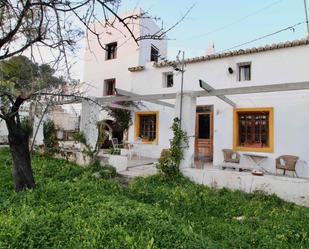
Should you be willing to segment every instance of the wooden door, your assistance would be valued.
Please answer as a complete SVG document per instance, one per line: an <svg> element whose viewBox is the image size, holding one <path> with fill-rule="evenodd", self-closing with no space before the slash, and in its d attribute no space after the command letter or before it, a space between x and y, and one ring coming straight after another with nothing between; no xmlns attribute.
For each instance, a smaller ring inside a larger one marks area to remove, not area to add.
<svg viewBox="0 0 309 249"><path fill-rule="evenodd" d="M199 113L196 113L196 120L195 141L195 161L211 162L213 158L213 113L211 112L203 112Z"/></svg>

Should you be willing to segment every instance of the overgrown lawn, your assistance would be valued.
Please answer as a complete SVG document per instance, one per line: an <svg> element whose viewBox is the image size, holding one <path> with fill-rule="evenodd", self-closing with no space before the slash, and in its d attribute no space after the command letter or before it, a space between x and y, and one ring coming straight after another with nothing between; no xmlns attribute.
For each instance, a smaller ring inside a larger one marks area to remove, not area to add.
<svg viewBox="0 0 309 249"><path fill-rule="evenodd" d="M247 194L222 190L215 191L205 187L196 185L185 179L179 179L172 182L168 182L158 176L137 180L126 189L113 180L94 179L92 169L84 169L66 162L38 156L33 156L33 165L37 186L35 190L18 193L13 192L10 157L8 150L1 150L0 155L0 248L6 249L49 248L114 248L125 249L139 248L143 249L160 248L174 249L179 248L189 249L216 248L309 248L309 209L286 203L274 196L268 197L261 194Z"/></svg>

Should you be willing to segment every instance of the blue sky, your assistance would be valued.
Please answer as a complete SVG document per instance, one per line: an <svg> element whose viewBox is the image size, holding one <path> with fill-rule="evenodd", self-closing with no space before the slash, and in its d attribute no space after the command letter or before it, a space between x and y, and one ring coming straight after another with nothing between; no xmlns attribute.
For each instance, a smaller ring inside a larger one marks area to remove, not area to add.
<svg viewBox="0 0 309 249"><path fill-rule="evenodd" d="M169 42L169 58L174 57L178 50L185 50L188 57L203 55L210 41L214 42L216 51L220 51L271 33L303 21L305 20L304 8L304 4L303 0L201 0L123 0L120 12L133 9L137 6L147 11L152 15L162 18L164 25L168 27L173 24L194 4L195 5L188 17L173 30L168 35L171 40ZM294 31L286 31L243 47L250 47L289 40L304 38L306 33L305 23L296 27Z"/></svg>

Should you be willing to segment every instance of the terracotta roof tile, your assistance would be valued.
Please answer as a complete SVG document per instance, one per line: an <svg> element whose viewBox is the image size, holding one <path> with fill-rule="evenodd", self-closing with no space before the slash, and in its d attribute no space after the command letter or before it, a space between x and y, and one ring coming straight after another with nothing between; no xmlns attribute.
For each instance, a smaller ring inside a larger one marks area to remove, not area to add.
<svg viewBox="0 0 309 249"><path fill-rule="evenodd" d="M135 67L131 67L127 69L131 72L135 72L142 71L146 68L143 66L137 66Z"/></svg>
<svg viewBox="0 0 309 249"><path fill-rule="evenodd" d="M270 44L263 46L259 47L255 47L246 49L242 49L213 54L214 55L208 55L199 57L189 58L185 60L185 63L194 63L211 60L228 57L241 55L253 53L257 53L267 51L278 49L286 48L304 45L308 45L309 43L309 39L300 39L302 40L297 40L278 43ZM170 61L166 62L162 62L154 63L154 66L159 68L169 66L176 63L175 61ZM135 70L138 71L142 71L140 70ZM129 69L131 72L130 68Z"/></svg>

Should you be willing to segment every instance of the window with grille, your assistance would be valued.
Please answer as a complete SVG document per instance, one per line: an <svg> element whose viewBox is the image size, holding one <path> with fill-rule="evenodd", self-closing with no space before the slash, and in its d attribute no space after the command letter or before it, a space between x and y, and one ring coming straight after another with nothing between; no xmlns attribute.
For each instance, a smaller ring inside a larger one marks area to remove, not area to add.
<svg viewBox="0 0 309 249"><path fill-rule="evenodd" d="M269 143L269 113L239 113L238 121L239 123L239 145L243 147L248 147L259 148L268 147Z"/></svg>
<svg viewBox="0 0 309 249"><path fill-rule="evenodd" d="M153 45L151 47L151 53L150 60L154 62L158 62L159 53L159 49Z"/></svg>
<svg viewBox="0 0 309 249"><path fill-rule="evenodd" d="M273 112L271 108L267 109L263 109L250 111L250 109L245 111L236 111L236 131L235 129L236 135L236 143L237 149L243 148L249 150L255 151L255 149L263 151L263 149L268 149L272 150L273 144Z"/></svg>
<svg viewBox="0 0 309 249"><path fill-rule="evenodd" d="M104 83L104 91L103 95L106 96L115 95L115 86L116 82L115 79L107 79L109 80L105 80Z"/></svg>
<svg viewBox="0 0 309 249"><path fill-rule="evenodd" d="M108 60L115 59L117 55L117 42L112 43L108 44L106 46L106 60Z"/></svg>
<svg viewBox="0 0 309 249"><path fill-rule="evenodd" d="M238 65L238 80L241 81L250 81L251 79L251 63L242 63Z"/></svg>
<svg viewBox="0 0 309 249"><path fill-rule="evenodd" d="M141 138L143 142L150 142L157 141L157 120L157 115L159 115L155 112L153 113L138 113L136 116L136 139Z"/></svg>

